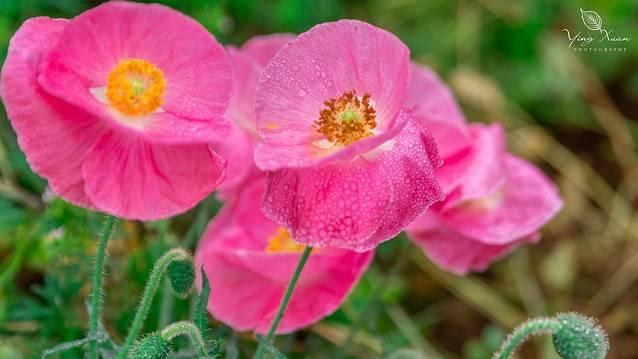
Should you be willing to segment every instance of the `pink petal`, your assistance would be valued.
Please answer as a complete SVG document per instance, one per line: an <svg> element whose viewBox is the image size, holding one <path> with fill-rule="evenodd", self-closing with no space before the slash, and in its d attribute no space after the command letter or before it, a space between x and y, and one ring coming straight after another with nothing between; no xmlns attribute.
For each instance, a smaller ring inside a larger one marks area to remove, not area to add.
<svg viewBox="0 0 638 359"><path fill-rule="evenodd" d="M251 134L244 131L237 126L233 124L232 132L227 136L226 140L210 146L211 150L218 153L225 159L229 159L226 171L226 179L218 186L217 197L223 200L229 200L243 190L244 183L259 176L264 176L260 170L255 165L253 154L256 140Z"/></svg>
<svg viewBox="0 0 638 359"><path fill-rule="evenodd" d="M469 272L486 270L491 263L506 255L518 245L522 243L529 242L534 243L538 240L538 236L529 236L509 244L501 245L493 245L474 240L465 236L442 224L437 227L429 231L421 231L417 228L412 228L408 233L409 238L438 266L444 269L459 275L464 275Z"/></svg>
<svg viewBox="0 0 638 359"><path fill-rule="evenodd" d="M108 2L83 13L69 22L60 37L60 41L43 60L43 72L39 79L41 85L50 93L98 116L110 118L118 122L108 111L110 107L95 99L88 90L106 86L107 76L121 60L132 58L149 60L161 69L167 81L162 113L151 115L150 123L142 129L149 132L147 139L180 143L192 141L206 142L212 138L219 138L218 131L223 131L227 126L222 117L231 95L231 74L230 65L222 47L203 27L190 18L165 6L120 2Z"/></svg>
<svg viewBox="0 0 638 359"><path fill-rule="evenodd" d="M245 191L222 210L221 214L212 221L195 254L196 267L203 265L211 284L211 298L207 306L213 316L235 329L242 331L253 330L264 334L270 326L284 293L287 284L299 259L300 253L287 253L269 254L265 252L268 237L275 233L278 226L264 217L258 206L263 190L263 180L248 185ZM288 333L311 324L330 314L339 307L370 263L374 252L358 253L332 248L314 250L305 266L285 315L277 330L279 334Z"/></svg>
<svg viewBox="0 0 638 359"><path fill-rule="evenodd" d="M93 209L94 206L84 192L84 181L81 176L81 160L92 145L94 140L102 132L102 127L87 113L49 95L40 88L37 82L38 68L42 57L56 42L68 21L38 17L26 21L11 39L7 57L3 67L0 83L0 90L8 116L17 135L19 144L26 156L27 161L35 172L47 179L52 191L72 203Z"/></svg>
<svg viewBox="0 0 638 359"><path fill-rule="evenodd" d="M225 161L217 154L209 150L208 145L174 145L152 144L131 136L123 135L116 131L108 131L95 140L95 145L85 158L82 167L86 190L93 203L102 210L128 219L155 220L169 217L183 212L193 207L216 187L224 177Z"/></svg>
<svg viewBox="0 0 638 359"><path fill-rule="evenodd" d="M536 231L553 217L562 207L563 203L556 187L542 172L532 165L517 157L507 154L505 158L505 171L506 179L502 188L477 202L468 202L459 204L442 212L441 217L447 226L453 228L461 234L487 244L498 245L505 245Z"/></svg>
<svg viewBox="0 0 638 359"><path fill-rule="evenodd" d="M452 124L461 125L465 125L465 119L453 95L449 89L433 71L422 65L412 62L411 67L410 82L405 107L414 108L415 114L423 116L426 121L439 121Z"/></svg>
<svg viewBox="0 0 638 359"><path fill-rule="evenodd" d="M295 39L297 35L286 33L277 33L273 34L255 36L248 40L241 48L241 52L247 55L257 62L261 67L265 67L272 58L286 45Z"/></svg>
<svg viewBox="0 0 638 359"><path fill-rule="evenodd" d="M468 147L467 149L459 152L452 156L442 157L443 161L443 165L436 169L436 176L441 186L444 193L449 194L459 187L470 173L470 169L475 158L475 153L473 147ZM440 148L440 141L437 141L437 148Z"/></svg>
<svg viewBox="0 0 638 359"><path fill-rule="evenodd" d="M228 50L228 56L232 63L234 75L234 80L233 93L227 111L227 116L244 131L248 132L257 139L254 105L256 87L262 70L258 64L247 55L231 47Z"/></svg>
<svg viewBox="0 0 638 359"><path fill-rule="evenodd" d="M387 130L377 135L362 139L339 150L325 149L318 146L312 143L306 143L287 146L267 143L265 142L258 143L255 152L255 162L258 168L264 171L270 171L287 168L319 166L334 163L351 160L357 156L373 150L382 145L389 142L402 131L407 121L411 120L411 114L401 110L396 118L392 120Z"/></svg>
<svg viewBox="0 0 638 359"><path fill-rule="evenodd" d="M469 127L466 123L462 113L451 92L435 73L428 68L419 64L412 63L409 89L405 106L412 109L414 115L420 124L431 132L436 142L440 154L444 161L444 165L437 170L437 177L444 191L448 193L457 187L464 179L475 156L476 151L472 151L472 140Z"/></svg>
<svg viewBox="0 0 638 359"><path fill-rule="evenodd" d="M470 132L472 144L472 151L456 161L452 160L447 174L455 173L460 183L457 190L448 197L443 205L446 209L461 202L487 196L497 190L504 183L504 167L505 145L504 134L500 124L485 125L475 124L470 126ZM440 172L445 173L445 163Z"/></svg>
<svg viewBox="0 0 638 359"><path fill-rule="evenodd" d="M423 112L417 111L413 111L414 116L420 124L431 132L436 141L442 158L448 158L456 156L460 153L468 150L472 146L472 141L468 125L456 123L450 121L435 119L430 119L424 116Z"/></svg>
<svg viewBox="0 0 638 359"><path fill-rule="evenodd" d="M361 251L372 249L381 242L393 237L420 215L433 203L440 200L443 195L434 177L434 168L440 164L433 141L429 133L409 120L400 134L386 144L351 161L338 162L327 166L298 169L286 169L269 173L262 209L268 217L287 228L298 242L314 246L332 246Z"/></svg>
<svg viewBox="0 0 638 359"><path fill-rule="evenodd" d="M312 125L327 100L338 97L354 89L360 96L369 93L377 111L378 130L383 131L396 116L404 101L407 89L409 66L409 50L400 40L388 32L363 22L354 20L343 20L336 22L320 24L300 36L282 49L270 62L262 75L258 86L256 102L257 127L264 141L269 144L290 145L311 142L322 138Z"/></svg>
<svg viewBox="0 0 638 359"><path fill-rule="evenodd" d="M286 255L285 261L281 255L266 255L256 256L251 253L242 254L242 250L230 251L216 249L213 242L210 249L198 256L211 283L211 298L207 307L213 317L240 331L253 330L262 334L268 331L294 269L300 255ZM289 333L314 323L338 309L369 264L373 256L372 252L360 254L352 252L339 256L324 256L312 253L302 273L284 317L277 330L278 334ZM256 271L245 264L261 264L262 271ZM270 271L275 271L279 277L275 279Z"/></svg>

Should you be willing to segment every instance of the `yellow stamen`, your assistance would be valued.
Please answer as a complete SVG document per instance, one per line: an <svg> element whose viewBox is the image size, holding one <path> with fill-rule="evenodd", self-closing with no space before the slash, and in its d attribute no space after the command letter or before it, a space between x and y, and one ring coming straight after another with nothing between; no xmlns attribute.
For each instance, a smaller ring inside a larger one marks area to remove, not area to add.
<svg viewBox="0 0 638 359"><path fill-rule="evenodd" d="M370 136L373 134L371 130L376 127L376 111L370 102L370 95L366 94L361 97L357 96L355 90L343 94L338 98L329 100L324 103L325 107L320 112L320 118L314 122L313 126L331 142L335 144L345 146L359 140Z"/></svg>
<svg viewBox="0 0 638 359"><path fill-rule="evenodd" d="M126 115L131 116L144 116L153 112L159 108L163 102L162 98L166 85L166 81L161 70L152 63L146 60L138 59L127 59L119 62L118 64L108 76L106 90L106 97L114 108Z"/></svg>
<svg viewBox="0 0 638 359"><path fill-rule="evenodd" d="M278 227L276 231L268 239L268 243L265 249L265 253L302 253L306 246L298 243L293 240L291 236L286 229L282 227Z"/></svg>

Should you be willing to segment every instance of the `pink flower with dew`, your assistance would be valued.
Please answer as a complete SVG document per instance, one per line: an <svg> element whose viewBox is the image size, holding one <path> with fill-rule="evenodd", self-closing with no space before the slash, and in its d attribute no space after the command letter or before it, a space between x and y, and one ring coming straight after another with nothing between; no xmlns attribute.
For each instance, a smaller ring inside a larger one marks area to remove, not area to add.
<svg viewBox="0 0 638 359"><path fill-rule="evenodd" d="M233 90L230 102L225 115L232 124L232 129L226 141L210 146L225 158L233 159L228 163L227 172L227 178L219 187L217 193L218 197L225 200L231 198L241 191L244 184L264 175L255 165L253 153L259 138L256 127L254 105L256 87L261 73L267 63L282 47L295 38L293 34L273 34L257 36L250 39L239 49L233 46L227 46L227 51L234 73Z"/></svg>
<svg viewBox="0 0 638 359"><path fill-rule="evenodd" d="M434 175L434 169L440 165L440 159L431 135L417 123L411 112L403 108L407 91L409 71L409 52L403 43L392 34L363 22L351 19L316 26L282 48L267 65L260 78L255 101L257 126L262 142L257 145L255 160L258 167L269 172L262 208L266 216L285 227L298 242L314 246L335 246L363 252L394 236L420 215L433 203L442 199L442 193Z"/></svg>
<svg viewBox="0 0 638 359"><path fill-rule="evenodd" d="M231 94L231 69L223 48L203 27L190 18L165 6L115 2L110 2L89 10L70 20L40 17L27 20L12 38L0 81L2 98L21 147L34 171L48 180L52 191L72 203L130 219L151 220L169 217L192 207L219 185L224 176L226 161L218 154L209 150L209 144L225 137L230 128L223 116Z"/></svg>
<svg viewBox="0 0 638 359"><path fill-rule="evenodd" d="M211 284L211 294L208 309L212 316L238 331L255 331L259 333L267 333L278 309L288 283L305 246L295 242L284 228L266 218L259 209L259 203L263 193L264 179L255 181L223 208L219 215L212 220L195 254L196 268L203 267ZM314 323L333 312L341 305L373 259L373 251L361 253L332 247L314 248L303 270L282 321L276 330L278 334L289 333ZM197 282L201 289L201 277Z"/></svg>
<svg viewBox="0 0 638 359"><path fill-rule="evenodd" d="M445 201L436 205L407 228L408 237L422 249L426 255L442 268L458 274L485 270L494 261L508 253L519 244L536 242L540 239L539 228L553 218L563 205L556 187L545 175L532 165L506 152L503 131L500 125L470 125L466 124L453 98L443 83L429 70L413 65L409 98L417 117L423 125L431 128L445 163L436 173L447 193Z"/></svg>

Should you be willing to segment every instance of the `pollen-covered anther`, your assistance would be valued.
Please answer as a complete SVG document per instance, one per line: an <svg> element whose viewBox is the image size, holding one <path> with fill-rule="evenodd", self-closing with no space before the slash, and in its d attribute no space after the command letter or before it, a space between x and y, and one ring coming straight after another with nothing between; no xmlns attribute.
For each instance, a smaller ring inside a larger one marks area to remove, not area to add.
<svg viewBox="0 0 638 359"><path fill-rule="evenodd" d="M131 116L144 116L154 112L162 105L163 99L162 99L166 85L166 81L162 72L159 68L149 61L140 59L127 59L120 61L108 76L106 90L106 97L109 101L110 105L122 113Z"/></svg>
<svg viewBox="0 0 638 359"><path fill-rule="evenodd" d="M313 126L331 142L338 145L348 145L359 140L373 135L372 129L376 128L376 111L374 107L371 103L370 95L357 96L354 90L345 93L336 99L334 98L324 102L325 107L320 112L320 118L314 122Z"/></svg>
<svg viewBox="0 0 638 359"><path fill-rule="evenodd" d="M268 243L265 249L265 253L300 253L304 250L306 246L298 243L293 240L292 237L286 229L282 227L278 227L276 231L268 238Z"/></svg>

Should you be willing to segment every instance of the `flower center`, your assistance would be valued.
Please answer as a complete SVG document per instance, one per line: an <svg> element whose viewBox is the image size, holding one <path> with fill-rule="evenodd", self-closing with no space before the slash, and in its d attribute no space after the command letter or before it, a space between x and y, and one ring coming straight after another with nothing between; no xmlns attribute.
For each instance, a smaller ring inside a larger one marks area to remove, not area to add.
<svg viewBox="0 0 638 359"><path fill-rule="evenodd" d="M298 243L293 240L291 236L286 229L282 227L278 227L276 231L268 239L268 243L264 251L271 254L276 253L299 253L303 251L306 246Z"/></svg>
<svg viewBox="0 0 638 359"><path fill-rule="evenodd" d="M366 94L361 97L357 96L355 90L347 92L337 98L333 98L323 103L325 106L320 112L320 118L314 122L313 126L331 142L335 144L345 146L372 135L372 131L376 126L376 110L370 102L370 95Z"/></svg>
<svg viewBox="0 0 638 359"><path fill-rule="evenodd" d="M112 72L107 76L106 97L114 108L123 113L130 116L144 116L153 112L159 108L162 103L162 98L166 85L166 81L161 70L152 63L146 60L138 59L127 59L119 62Z"/></svg>

